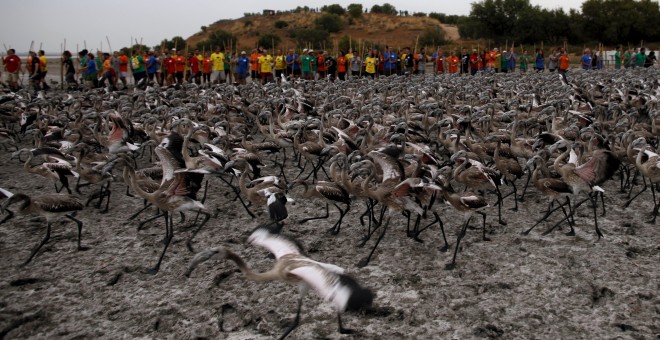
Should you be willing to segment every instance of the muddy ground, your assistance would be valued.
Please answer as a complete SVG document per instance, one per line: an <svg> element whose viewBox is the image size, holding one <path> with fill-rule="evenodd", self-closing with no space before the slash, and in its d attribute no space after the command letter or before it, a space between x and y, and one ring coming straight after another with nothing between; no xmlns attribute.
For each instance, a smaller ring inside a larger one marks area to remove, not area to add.
<svg viewBox="0 0 660 340"><path fill-rule="evenodd" d="M519 233L540 217L547 201L531 190L517 213L507 210L514 205L510 198L505 200L507 226L498 225L495 207L487 211L488 241L481 241L480 222L473 221L459 252L457 266L453 271L443 270L451 255L462 217L448 205L435 205L442 218L452 247L447 253L439 252L442 243L438 225L422 233L422 244L405 236L405 218L395 216L369 267L357 268L356 263L366 255L375 238L363 248L357 246L365 230L357 220L365 205L356 200L339 235L333 237L325 232L339 215L331 209L331 219L299 224L294 221L320 212L325 204L299 199L288 205L290 216L284 232L300 240L313 259L340 265L377 294L372 309L344 315L345 326L358 330L355 336L343 336L336 332L336 318L332 309L311 292L304 301L301 324L291 335L291 339L336 338L382 339L405 338L539 338L648 339L660 336L660 235L657 225L645 223L652 209L651 192L646 192L626 210L621 208L625 195L618 192L618 181L612 180L605 184L607 215L598 219L605 238L597 239L589 206L580 206L575 237L565 236L566 226L546 236L539 235L553 223L543 223L527 237ZM246 281L233 264L217 260L202 264L188 279L182 276L194 254L185 247L191 215L182 225L176 217L175 238L157 275L146 274L145 269L154 265L161 250L164 227L162 218L137 231L137 221L127 221L127 217L142 206L142 200L124 195L125 186L120 180L110 186L113 192L109 213L101 214L91 206L77 215L84 222L83 243L90 250L76 251L76 225L64 219L54 223L51 240L26 267L19 267L45 233L45 220L40 217L18 217L0 226L0 338L178 338L266 339L279 337L294 316L298 288L284 283L256 283ZM219 212L196 237L195 251L223 245L242 255L255 269L266 270L273 262L264 250L244 242L250 231L268 216L258 208L256 220L249 217L224 183L214 178L210 179L208 207ZM14 192L33 194L53 191L52 182L24 172L21 163L0 151L0 186ZM488 196L492 206L496 197ZM559 214L550 219L558 222Z"/></svg>

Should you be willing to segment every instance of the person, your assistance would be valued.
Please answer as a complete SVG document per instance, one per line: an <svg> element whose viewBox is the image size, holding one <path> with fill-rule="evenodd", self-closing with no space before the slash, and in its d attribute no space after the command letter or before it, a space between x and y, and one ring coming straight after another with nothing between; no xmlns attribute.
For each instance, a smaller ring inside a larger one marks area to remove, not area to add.
<svg viewBox="0 0 660 340"><path fill-rule="evenodd" d="M345 54L343 50L339 50L339 55L336 62L337 64L337 71L338 77L341 81L345 80L345 76L347 71L347 62L348 62L345 56Z"/></svg>
<svg viewBox="0 0 660 340"><path fill-rule="evenodd" d="M460 61L461 59L461 74L469 74L470 72L470 56L467 51L467 48L463 47L461 50Z"/></svg>
<svg viewBox="0 0 660 340"><path fill-rule="evenodd" d="M44 50L39 50L38 54L38 58L40 63L41 70L41 74L40 76L44 92L45 91L50 90L50 86L47 84L46 77L48 70L48 61L46 56Z"/></svg>
<svg viewBox="0 0 660 340"><path fill-rule="evenodd" d="M261 56L260 51L257 49L253 49L251 54L249 58L251 66L250 71L250 75L252 79L252 81L256 81L256 79L259 79L260 74L258 70L259 64L258 66L258 61Z"/></svg>
<svg viewBox="0 0 660 340"><path fill-rule="evenodd" d="M191 72L191 76L190 81L195 83L196 84L200 85L201 83L200 61L198 58L198 55L194 53L190 53L189 55L188 62Z"/></svg>
<svg viewBox="0 0 660 340"><path fill-rule="evenodd" d="M384 71L386 76L389 76L395 73L396 73L396 69L397 57L396 52L394 52L392 46L386 46L387 50L384 54Z"/></svg>
<svg viewBox="0 0 660 340"><path fill-rule="evenodd" d="M175 83L176 67L176 61L171 54L166 52L164 63L166 67L166 83L169 87L169 85L173 85Z"/></svg>
<svg viewBox="0 0 660 340"><path fill-rule="evenodd" d="M102 76L99 81L99 85L104 88L105 84L105 81L108 80L108 84L111 91L116 90L116 75L112 67L112 63L110 59L110 53L103 53Z"/></svg>
<svg viewBox="0 0 660 340"><path fill-rule="evenodd" d="M181 51L177 49L176 54L175 58L174 56L175 63L175 67L176 71L175 76L176 83L180 85L183 84L184 74L186 64L186 60L185 56L183 56Z"/></svg>
<svg viewBox="0 0 660 340"><path fill-rule="evenodd" d="M545 62L544 53L542 49L537 49L537 50L535 54L535 60L534 58L535 64L535 68L537 72L543 72L545 67Z"/></svg>
<svg viewBox="0 0 660 340"><path fill-rule="evenodd" d="M30 76L29 78L32 84L36 95L41 88L40 86L41 82L41 72L40 61L37 55L34 51L29 51L30 57L30 65L29 70L31 70Z"/></svg>
<svg viewBox="0 0 660 340"><path fill-rule="evenodd" d="M560 55L558 59L558 71L559 73L566 83L568 83L567 74L568 71L570 67L570 60L568 54L568 52L562 48L560 51Z"/></svg>
<svg viewBox="0 0 660 340"><path fill-rule="evenodd" d="M410 48L409 47L405 47L403 52L401 56L403 62L402 69L402 74L407 75L411 75L414 70L414 56L411 52Z"/></svg>
<svg viewBox="0 0 660 340"><path fill-rule="evenodd" d="M655 51L650 51L649 55L646 56L646 59L644 65L645 68L649 68L653 66L653 65L657 63L657 59L655 53Z"/></svg>
<svg viewBox="0 0 660 340"><path fill-rule="evenodd" d="M231 73L231 66L230 68L232 57L235 57L235 51L233 54L228 52L225 53L224 67L225 79L230 83L232 83L236 80L232 80L233 76Z"/></svg>
<svg viewBox="0 0 660 340"><path fill-rule="evenodd" d="M323 79L325 78L327 73L326 72L325 60L324 51L320 51L316 57L317 61L316 66L317 64L318 79Z"/></svg>
<svg viewBox="0 0 660 340"><path fill-rule="evenodd" d="M477 49L473 49L472 53L469 58L470 67L470 71L471 75L475 75L478 71L480 66L480 57L478 53Z"/></svg>
<svg viewBox="0 0 660 340"><path fill-rule="evenodd" d="M350 59L350 63L351 75L359 78L362 65L362 57L358 54L354 54L354 56Z"/></svg>
<svg viewBox="0 0 660 340"><path fill-rule="evenodd" d="M6 80L9 87L11 91L17 91L19 88L18 82L19 78L19 73L21 69L21 61L20 57L15 54L15 49L11 48L7 50L7 56L3 60L4 69L6 72Z"/></svg>
<svg viewBox="0 0 660 340"><path fill-rule="evenodd" d="M272 68L273 66L273 57L265 49L262 55L258 61L260 69L261 83L263 85L273 80Z"/></svg>
<svg viewBox="0 0 660 340"><path fill-rule="evenodd" d="M367 76L372 78L373 79L374 79L376 74L377 66L378 61L373 51L370 51L369 54L365 60L366 67L365 70Z"/></svg>
<svg viewBox="0 0 660 340"><path fill-rule="evenodd" d="M309 49L308 54L309 52L310 58L310 76L312 80L317 79L317 56L313 49Z"/></svg>
<svg viewBox="0 0 660 340"><path fill-rule="evenodd" d="M527 50L523 50L523 55L521 56L519 61L520 61L519 65L521 73L526 73L532 60L531 61L531 57L528 55L528 51Z"/></svg>
<svg viewBox="0 0 660 340"><path fill-rule="evenodd" d="M325 65L327 74L327 78L331 81L334 81L336 77L337 67L336 60L331 56L333 55L328 55L328 56L325 61Z"/></svg>
<svg viewBox="0 0 660 340"><path fill-rule="evenodd" d="M234 51L236 52L233 52L231 57L230 60L231 72L232 70L233 84L239 85L238 74L238 60L239 56L240 56L238 51Z"/></svg>
<svg viewBox="0 0 660 340"><path fill-rule="evenodd" d="M384 61L385 59L381 50L377 50L376 49L375 54L378 60L378 64L377 74L378 76L383 75L385 74L384 63Z"/></svg>
<svg viewBox="0 0 660 340"><path fill-rule="evenodd" d="M137 50L133 50L130 63L131 63L131 67L136 87L140 81L146 77L146 71L143 58Z"/></svg>
<svg viewBox="0 0 660 340"><path fill-rule="evenodd" d="M591 65L593 70L595 70L599 69L599 63L600 59L598 55L598 52L596 52L592 54L592 58Z"/></svg>
<svg viewBox="0 0 660 340"><path fill-rule="evenodd" d="M635 56L635 67L643 67L646 60L645 48L643 46Z"/></svg>
<svg viewBox="0 0 660 340"><path fill-rule="evenodd" d="M432 54L431 59L433 63L433 72L436 73L444 73L444 64L445 62L443 53L440 47L438 47L436 51Z"/></svg>
<svg viewBox="0 0 660 340"><path fill-rule="evenodd" d="M113 69L115 73L115 76L116 80L119 76L120 74L120 68L119 70L120 65L119 56L119 52L115 51L114 51L110 58L111 64Z"/></svg>
<svg viewBox="0 0 660 340"><path fill-rule="evenodd" d="M202 60L202 80L204 84L210 83L211 80L212 64L210 57L208 52L204 52Z"/></svg>
<svg viewBox="0 0 660 340"><path fill-rule="evenodd" d="M146 64L147 76L150 81L153 81L155 77L159 66L153 51L148 51L148 58Z"/></svg>
<svg viewBox="0 0 660 340"><path fill-rule="evenodd" d="M587 70L591 70L592 68L592 60L591 51L587 48L585 48L583 54L581 58L581 63L582 69Z"/></svg>
<svg viewBox="0 0 660 340"><path fill-rule="evenodd" d="M549 61L548 66L549 72L553 72L557 69L559 61L560 53L559 54L559 49L555 48L551 53L549 57Z"/></svg>
<svg viewBox="0 0 660 340"><path fill-rule="evenodd" d="M489 73L495 73L497 60L498 56L498 48L493 48L486 56L486 71Z"/></svg>
<svg viewBox="0 0 660 340"><path fill-rule="evenodd" d="M83 72L85 84L88 86L86 87L97 88L98 86L98 76L97 67L93 53L88 53L85 60L87 61L86 65L81 68L81 72Z"/></svg>
<svg viewBox="0 0 660 340"><path fill-rule="evenodd" d="M447 60L448 66L448 72L451 73L457 73L459 72L460 60L458 56L456 54L453 50Z"/></svg>
<svg viewBox="0 0 660 340"><path fill-rule="evenodd" d="M211 81L216 84L220 83L225 81L224 64L225 56L223 52L221 51L220 47L216 47L215 52L210 55L210 57L212 64L212 70Z"/></svg>
<svg viewBox="0 0 660 340"><path fill-rule="evenodd" d="M426 66L426 57L425 48L422 47L419 52L416 59L417 65L417 73L422 75L425 74Z"/></svg>
<svg viewBox="0 0 660 340"><path fill-rule="evenodd" d="M71 52L67 50L63 52L62 58L63 66L65 77L65 81L67 85L67 89L73 89L77 88L78 84L75 78L76 70L73 61Z"/></svg>
<svg viewBox="0 0 660 340"><path fill-rule="evenodd" d="M622 46L618 45L615 50L614 58L615 60L615 69L619 70L620 69L621 69L622 64L622 60L621 47Z"/></svg>
<svg viewBox="0 0 660 340"><path fill-rule="evenodd" d="M246 79L248 74L248 70L249 70L251 66L251 62L247 55L246 51L242 51L240 55L237 60L237 80L239 84L246 84Z"/></svg>
<svg viewBox="0 0 660 340"><path fill-rule="evenodd" d="M128 66L129 60L128 56L127 56L125 51L121 51L120 53L119 60L119 79L122 83L123 84L123 88L126 90L127 86Z"/></svg>
<svg viewBox="0 0 660 340"><path fill-rule="evenodd" d="M275 58L275 76L276 82L280 82L284 73L286 69L286 59L283 53L282 49L278 49L277 54Z"/></svg>
<svg viewBox="0 0 660 340"><path fill-rule="evenodd" d="M503 50L501 55L499 57L499 71L503 73L507 73L508 72L508 68L507 51L505 50Z"/></svg>
<svg viewBox="0 0 660 340"><path fill-rule="evenodd" d="M624 68L628 68L633 67L633 61L632 54L630 49L627 49L625 52L622 60Z"/></svg>
<svg viewBox="0 0 660 340"><path fill-rule="evenodd" d="M507 61L507 68L508 72L515 72L516 67L516 63L518 60L518 56L515 52L515 49L512 47L507 55L506 59Z"/></svg>
<svg viewBox="0 0 660 340"><path fill-rule="evenodd" d="M302 78L306 80L312 80L311 73L311 57L309 54L308 49L303 49L301 59L301 66Z"/></svg>

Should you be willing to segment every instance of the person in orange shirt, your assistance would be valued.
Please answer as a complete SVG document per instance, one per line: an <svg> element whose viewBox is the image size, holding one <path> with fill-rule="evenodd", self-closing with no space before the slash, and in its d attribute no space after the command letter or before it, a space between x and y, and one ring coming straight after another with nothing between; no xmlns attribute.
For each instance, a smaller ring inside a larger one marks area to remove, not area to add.
<svg viewBox="0 0 660 340"><path fill-rule="evenodd" d="M347 71L347 57L346 59L345 54L341 49L339 52L339 56L336 61L337 62L337 66L338 78L341 80L345 80L345 76Z"/></svg>
<svg viewBox="0 0 660 340"><path fill-rule="evenodd" d="M111 91L116 88L116 77L111 61L109 53L103 53L103 71L99 84L100 87L104 87L105 80L107 79L109 83Z"/></svg>
<svg viewBox="0 0 660 340"><path fill-rule="evenodd" d="M449 56L447 60L448 60L448 69L449 73L457 73L459 69L458 67L460 63L460 58L456 55L455 51L452 51Z"/></svg>
<svg viewBox="0 0 660 340"><path fill-rule="evenodd" d="M128 67L129 59L127 56L125 51L121 51L121 55L119 57L119 79L122 83L125 90L127 87L127 83Z"/></svg>
<svg viewBox="0 0 660 340"><path fill-rule="evenodd" d="M568 83L568 81L566 75L567 72L570 67L570 62L569 58L568 53L564 48L561 48L560 53L561 53L559 59L559 67L558 71L566 83Z"/></svg>
<svg viewBox="0 0 660 340"><path fill-rule="evenodd" d="M202 79L204 84L209 83L210 83L211 75L211 71L212 62L209 56L209 52L204 52L204 54L202 60Z"/></svg>
<svg viewBox="0 0 660 340"><path fill-rule="evenodd" d="M489 52L487 57L486 64L487 71L490 73L494 73L496 70L496 61L498 60L499 54L498 48L494 48L491 52Z"/></svg>
<svg viewBox="0 0 660 340"><path fill-rule="evenodd" d="M251 69L251 77L253 81L257 79L260 79L259 60L259 59L262 55L258 49L253 49L249 59L250 59Z"/></svg>
<svg viewBox="0 0 660 340"><path fill-rule="evenodd" d="M180 50L176 52L176 71L175 75L176 81L179 85L183 83L184 72L186 63L186 58L182 54Z"/></svg>

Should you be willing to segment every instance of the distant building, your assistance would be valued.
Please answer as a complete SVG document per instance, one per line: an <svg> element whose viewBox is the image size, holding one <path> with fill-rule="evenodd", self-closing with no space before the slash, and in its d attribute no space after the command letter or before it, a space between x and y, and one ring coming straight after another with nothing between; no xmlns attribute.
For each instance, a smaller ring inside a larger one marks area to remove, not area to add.
<svg viewBox="0 0 660 340"><path fill-rule="evenodd" d="M266 16L274 16L276 14L275 10L265 9L263 11L263 15Z"/></svg>

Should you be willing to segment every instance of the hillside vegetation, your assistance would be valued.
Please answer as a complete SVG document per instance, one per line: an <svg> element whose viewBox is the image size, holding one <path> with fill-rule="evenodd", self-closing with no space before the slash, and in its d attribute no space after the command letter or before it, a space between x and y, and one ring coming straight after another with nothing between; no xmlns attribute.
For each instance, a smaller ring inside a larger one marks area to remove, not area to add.
<svg viewBox="0 0 660 340"><path fill-rule="evenodd" d="M395 47L414 46L418 36L422 36L427 31L436 31L443 35L445 40L455 42L460 39L456 26L442 24L437 20L429 17L411 16L395 16L378 13L364 13L358 18L351 18L347 16L340 16L342 23L341 28L338 32L330 33L325 42L310 47L319 48L333 49L338 45L342 46L350 44L354 48L358 48L359 44L364 42L367 47L374 45L391 45ZM279 44L274 37L276 47L281 48L293 47L297 45L296 39L291 36L290 32L301 29L310 29L315 27L315 21L327 13L307 12L287 13L271 15L263 15L249 16L234 20L221 20L211 25L186 40L192 47L206 40L215 32L224 31L234 36L237 43L231 43L241 49L247 49L256 47L260 38L267 34L279 37ZM443 42L439 41L427 45L438 45ZM286 23L286 27L276 28L282 26L282 22ZM307 47L313 43L302 43ZM344 44L340 44L343 38Z"/></svg>

